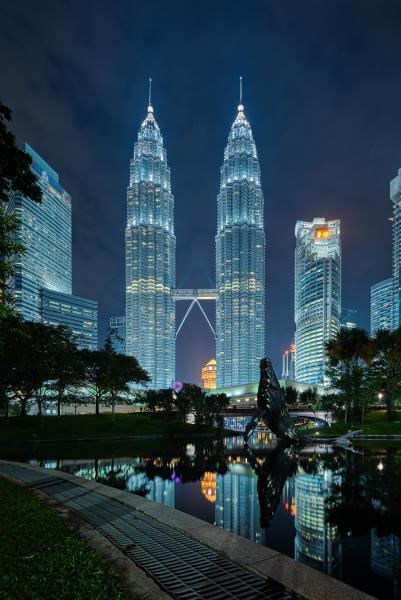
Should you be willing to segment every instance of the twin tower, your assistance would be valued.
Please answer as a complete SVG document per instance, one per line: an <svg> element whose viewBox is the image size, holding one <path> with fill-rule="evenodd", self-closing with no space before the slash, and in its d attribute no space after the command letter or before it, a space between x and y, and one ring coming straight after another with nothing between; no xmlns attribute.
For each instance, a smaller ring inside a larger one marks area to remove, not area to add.
<svg viewBox="0 0 401 600"><path fill-rule="evenodd" d="M253 383L259 380L259 361L264 356L265 333L265 238L263 226L263 195L261 187L260 171L255 142L241 102L229 135L220 174L220 189L217 200L216 271L216 289L176 290L175 285L175 265L176 243L174 232L174 198L171 190L170 173L162 136L149 99L147 114L140 128L130 164L130 179L127 194L126 259L126 354L135 356L151 377L151 386L155 388L169 388L175 378L175 344L176 336L175 301L188 299L191 307L202 300L216 301L216 329L209 323L216 336L217 388Z"/></svg>

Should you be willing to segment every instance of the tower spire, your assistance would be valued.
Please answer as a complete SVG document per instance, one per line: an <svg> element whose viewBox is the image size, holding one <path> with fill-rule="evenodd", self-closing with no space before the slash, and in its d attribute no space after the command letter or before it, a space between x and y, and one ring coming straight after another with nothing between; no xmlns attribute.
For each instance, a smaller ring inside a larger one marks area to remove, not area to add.
<svg viewBox="0 0 401 600"><path fill-rule="evenodd" d="M149 78L148 98L148 112L153 112L153 110L151 102L152 83L152 78Z"/></svg>
<svg viewBox="0 0 401 600"><path fill-rule="evenodd" d="M242 76L240 76L240 89L239 104L242 105Z"/></svg>

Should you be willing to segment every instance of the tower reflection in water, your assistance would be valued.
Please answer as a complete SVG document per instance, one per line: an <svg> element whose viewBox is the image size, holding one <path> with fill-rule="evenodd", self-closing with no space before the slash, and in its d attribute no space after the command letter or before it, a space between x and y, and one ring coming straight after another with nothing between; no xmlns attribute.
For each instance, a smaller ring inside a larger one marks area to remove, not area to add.
<svg viewBox="0 0 401 600"><path fill-rule="evenodd" d="M295 559L327 574L339 577L341 568L341 546L336 528L328 523L325 512L326 502L331 492L333 483L339 480L329 469L322 469L322 471L315 474L300 474L295 477L295 526L296 530L295 545Z"/></svg>

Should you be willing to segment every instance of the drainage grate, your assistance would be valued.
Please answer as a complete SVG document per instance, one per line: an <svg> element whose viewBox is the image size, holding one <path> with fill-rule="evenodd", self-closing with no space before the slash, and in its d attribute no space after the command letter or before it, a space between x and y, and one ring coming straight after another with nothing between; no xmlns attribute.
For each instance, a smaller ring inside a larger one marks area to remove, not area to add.
<svg viewBox="0 0 401 600"><path fill-rule="evenodd" d="M179 531L113 499L107 499L101 495L54 476L46 477L37 472L6 464L0 464L0 470L27 483L31 487L39 489L56 499L100 531L155 580L157 584L174 597L181 600L221 600L226 599L263 600L288 600L301 599L298 595L273 580L261 577L231 561L211 548Z"/></svg>

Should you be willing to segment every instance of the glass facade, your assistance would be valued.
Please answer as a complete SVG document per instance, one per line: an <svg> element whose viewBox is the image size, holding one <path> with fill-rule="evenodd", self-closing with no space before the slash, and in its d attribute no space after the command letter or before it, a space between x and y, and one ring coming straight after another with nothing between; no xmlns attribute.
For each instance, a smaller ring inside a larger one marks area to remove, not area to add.
<svg viewBox="0 0 401 600"><path fill-rule="evenodd" d="M92 350L96 350L98 346L97 313L97 302L69 294L67 294L45 289L41 289L41 308L42 322L48 325L56 326L61 325L67 326L71 329L76 345L80 348Z"/></svg>
<svg viewBox="0 0 401 600"><path fill-rule="evenodd" d="M341 549L337 529L328 523L325 512L327 499L330 495L333 484L338 484L340 477L335 475L329 470L324 470L314 475L298 475L295 479L295 526L296 530L295 547L295 559L313 568L333 576L338 576L341 565Z"/></svg>
<svg viewBox="0 0 401 600"><path fill-rule="evenodd" d="M111 317L109 323L109 332L114 331L115 333L112 339L112 344L115 352L119 354L126 354L125 342L126 344L126 319L124 315L119 317Z"/></svg>
<svg viewBox="0 0 401 600"><path fill-rule="evenodd" d="M392 330L393 326L394 289L392 278L388 278L372 286L370 292L370 332L371 336L374 336L378 330L383 328Z"/></svg>
<svg viewBox="0 0 401 600"><path fill-rule="evenodd" d="M44 288L68 294L72 292L71 225L71 199L68 193L60 186L58 174L26 143L23 148L33 159L32 169L37 177L42 193L42 203L38 204L18 194L14 196L7 206L7 210L16 214L20 224L16 237L18 242L22 243L25 249L24 254L15 258L15 275L11 284L15 306L26 320L41 321L41 289Z"/></svg>
<svg viewBox="0 0 401 600"><path fill-rule="evenodd" d="M393 312L393 329L397 328L401 323L401 168L400 168L397 175L390 183L390 197L393 204L393 283L394 287Z"/></svg>
<svg viewBox="0 0 401 600"><path fill-rule="evenodd" d="M134 147L134 154L130 164L130 179L127 194L126 261L126 353L137 358L140 364L150 375L152 388L168 388L174 379L175 369L175 307L172 295L175 285L175 266L174 203L170 182L170 170L167 164L167 157L160 131L153 114L153 107L149 105L146 117L139 130L138 139Z"/></svg>
<svg viewBox="0 0 401 600"><path fill-rule="evenodd" d="M23 148L33 159L32 169L36 176L42 192L42 202L39 204L18 194L14 196L7 206L7 211L16 213L19 223L16 239L24 246L25 253L15 258L15 274L11 283L15 307L21 314L24 319L52 325L64 325L71 328L79 347L93 349L97 349L97 303L87 299L72 295L72 228L71 197L62 187L59 182L59 175L26 143Z"/></svg>
<svg viewBox="0 0 401 600"><path fill-rule="evenodd" d="M346 308L342 307L341 311L341 315L340 324L341 328L350 329L355 329L357 326L356 318L357 312L355 309Z"/></svg>
<svg viewBox="0 0 401 600"><path fill-rule="evenodd" d="M263 197L260 178L260 168L255 144L250 126L244 114L244 108L241 103L238 108L238 114L231 128L224 154L224 161L221 168L220 189L217 199L218 217L216 243L216 284L218 295L216 306L216 338L217 388L252 383L259 380L259 363L264 354L265 337L265 298L264 294L265 272L265 237L263 227Z"/></svg>
<svg viewBox="0 0 401 600"><path fill-rule="evenodd" d="M297 221L295 232L296 239L295 262L295 335L296 357L295 371L296 381L309 384L329 384L325 375L326 358L325 353L326 343L337 334L340 328L341 304L341 262L340 221L327 221L323 218L316 218L311 222Z"/></svg>

